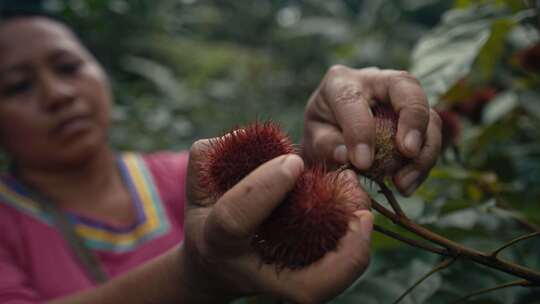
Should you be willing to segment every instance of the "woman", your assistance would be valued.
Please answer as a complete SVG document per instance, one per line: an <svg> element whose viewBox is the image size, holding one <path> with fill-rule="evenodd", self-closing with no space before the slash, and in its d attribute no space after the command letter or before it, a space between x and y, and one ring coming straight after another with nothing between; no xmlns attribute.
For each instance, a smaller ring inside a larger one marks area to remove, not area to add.
<svg viewBox="0 0 540 304"><path fill-rule="evenodd" d="M11 157L15 168L3 176L0 185L0 303L216 303L251 294L267 294L302 303L321 302L333 298L360 276L368 265L372 220L367 196L359 187L365 206L350 223L349 231L340 242L337 251L328 254L320 261L300 271L283 271L278 274L270 267L260 265L247 242L249 236L280 202L303 170L303 160L294 155L284 155L262 165L216 201L208 201L204 192L198 185L198 171L194 165L207 147L207 139L196 142L188 154L160 153L150 155L116 154L107 143L112 97L106 75L99 64L65 25L48 17L33 15L20 15L4 19L0 24L0 145ZM414 161L395 175L394 182L402 194L411 194L425 177L435 162L440 148L440 119L428 106L424 93L416 80L405 72L373 69L356 70L337 65L328 71L306 106L304 147L306 159L320 159L337 165L350 161L360 169L368 169L373 159L373 119L368 105L378 102L390 102L399 114L397 142L400 150Z"/></svg>

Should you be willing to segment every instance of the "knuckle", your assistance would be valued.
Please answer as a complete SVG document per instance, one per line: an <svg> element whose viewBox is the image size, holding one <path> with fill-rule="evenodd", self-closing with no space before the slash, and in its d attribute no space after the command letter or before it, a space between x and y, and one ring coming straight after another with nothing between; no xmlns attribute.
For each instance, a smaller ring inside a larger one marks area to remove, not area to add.
<svg viewBox="0 0 540 304"><path fill-rule="evenodd" d="M392 81L394 85L401 82L405 81L406 82L415 84L419 86L420 86L420 83L418 79L412 74L408 71L400 70L401 71L396 71L394 76L392 77Z"/></svg>
<svg viewBox="0 0 540 304"><path fill-rule="evenodd" d="M368 100L362 91L355 85L349 83L347 84L340 84L339 88L335 94L334 99L335 103L339 105L346 105L356 103L360 100Z"/></svg>
<svg viewBox="0 0 540 304"><path fill-rule="evenodd" d="M373 140L375 131L375 126L372 122L365 120L358 120L351 123L350 127L344 130L345 138L350 140L354 139L366 141L370 141Z"/></svg>
<svg viewBox="0 0 540 304"><path fill-rule="evenodd" d="M366 67L358 70L358 71L365 72L377 72L381 71L379 67L375 66L368 66L370 67Z"/></svg>
<svg viewBox="0 0 540 304"><path fill-rule="evenodd" d="M373 66L369 66L371 67L366 67L364 68L353 70L356 71L359 79L364 80L369 79L375 77L384 73L384 70L378 69L380 68Z"/></svg>
<svg viewBox="0 0 540 304"><path fill-rule="evenodd" d="M207 139L199 139L193 143L190 149L189 154L191 156L199 155L200 154L207 149L209 144L209 140Z"/></svg>
<svg viewBox="0 0 540 304"><path fill-rule="evenodd" d="M429 113L427 105L423 104L424 103L419 102L419 99L412 97L411 97L404 108L402 110L406 112L408 116L416 121L424 122L426 125L429 119Z"/></svg>
<svg viewBox="0 0 540 304"><path fill-rule="evenodd" d="M345 66L340 64L337 64L333 65L329 68L327 73L328 77L332 77L341 75L346 72L349 68L348 68Z"/></svg>

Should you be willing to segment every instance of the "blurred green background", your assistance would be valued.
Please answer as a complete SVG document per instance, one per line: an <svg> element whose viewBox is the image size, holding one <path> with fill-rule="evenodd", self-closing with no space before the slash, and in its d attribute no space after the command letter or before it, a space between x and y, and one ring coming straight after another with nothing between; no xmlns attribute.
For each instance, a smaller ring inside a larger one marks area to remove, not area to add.
<svg viewBox="0 0 540 304"><path fill-rule="evenodd" d="M339 63L356 67L375 66L403 69L409 65L410 51L419 37L437 23L443 11L451 6L447 1L254 1L136 0L132 1L116 0L107 1L91 0L44 0L44 9L61 15L69 21L109 72L115 92L116 102L114 117L116 124L112 134L112 144L123 149L149 150L162 149L186 149L196 139L216 136L237 125L252 121L256 118L277 120L298 141L301 135L304 105L330 66Z"/></svg>
<svg viewBox="0 0 540 304"><path fill-rule="evenodd" d="M301 140L304 105L330 66L338 63L358 68L371 66L411 70L421 81L432 105L440 111L445 123L445 152L427 181L412 198L399 198L406 212L416 221L452 239L481 250L493 250L512 238L538 229L540 221L540 52L537 9L533 1L511 0L371 0L256 0L215 1L203 0L43 0L45 11L64 16L109 72L116 99L111 143L118 149L146 151L166 149L187 149L195 139L217 136L236 126L258 119L271 119L280 123L297 143ZM375 233L372 264L366 274L334 303L391 303L417 279L440 261L440 257L404 245ZM433 275L401 303L446 303L476 289L490 287L515 279L502 273L459 260L451 268ZM515 287L477 297L467 303L540 303L540 290ZM540 241L536 237L504 251L502 257L540 270ZM398 231L390 222L378 217L377 224ZM243 301L253 303L273 303L270 299L257 298Z"/></svg>

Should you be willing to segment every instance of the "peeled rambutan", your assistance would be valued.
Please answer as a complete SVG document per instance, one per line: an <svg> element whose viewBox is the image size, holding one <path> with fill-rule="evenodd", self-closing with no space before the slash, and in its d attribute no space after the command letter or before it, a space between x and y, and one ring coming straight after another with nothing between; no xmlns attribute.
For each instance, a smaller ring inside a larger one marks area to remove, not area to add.
<svg viewBox="0 0 540 304"><path fill-rule="evenodd" d="M252 171L262 164L274 158L284 154L293 153L295 150L290 140L286 134L282 132L278 124L271 122L255 122L244 128L237 129L221 137L212 140L211 145L204 160L199 164L201 177L201 186L205 187L209 192L220 196L231 188Z"/></svg>
<svg viewBox="0 0 540 304"><path fill-rule="evenodd" d="M306 169L298 180L294 188L288 195L284 201L261 226L252 240L252 245L264 264L272 264L279 270L286 268L294 270L308 266L321 258L328 252L336 249L339 241L346 233L348 229L348 223L354 211L358 209L361 200L358 196L357 184L345 178L337 172L327 172L320 167Z"/></svg>
<svg viewBox="0 0 540 304"><path fill-rule="evenodd" d="M375 121L375 150L374 159L371 167L366 171L362 173L372 179L377 181L381 181L385 178L391 176L407 163L407 159L400 153L396 144L396 138L398 118L398 114L392 109L391 105L380 103L373 107L372 110Z"/></svg>

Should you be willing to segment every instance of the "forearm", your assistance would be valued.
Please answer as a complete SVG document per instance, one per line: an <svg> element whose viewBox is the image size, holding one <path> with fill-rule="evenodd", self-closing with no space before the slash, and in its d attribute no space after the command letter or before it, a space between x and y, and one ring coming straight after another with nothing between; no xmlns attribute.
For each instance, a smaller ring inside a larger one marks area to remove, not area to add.
<svg viewBox="0 0 540 304"><path fill-rule="evenodd" d="M194 278L193 282L185 266L187 262L183 253L183 247L173 249L138 268L117 278L113 279L97 288L50 302L48 304L71 304L75 303L80 304L109 304L123 303L144 304L185 303L215 303L224 302L215 295L206 293L202 291L204 282L199 282L201 278Z"/></svg>

